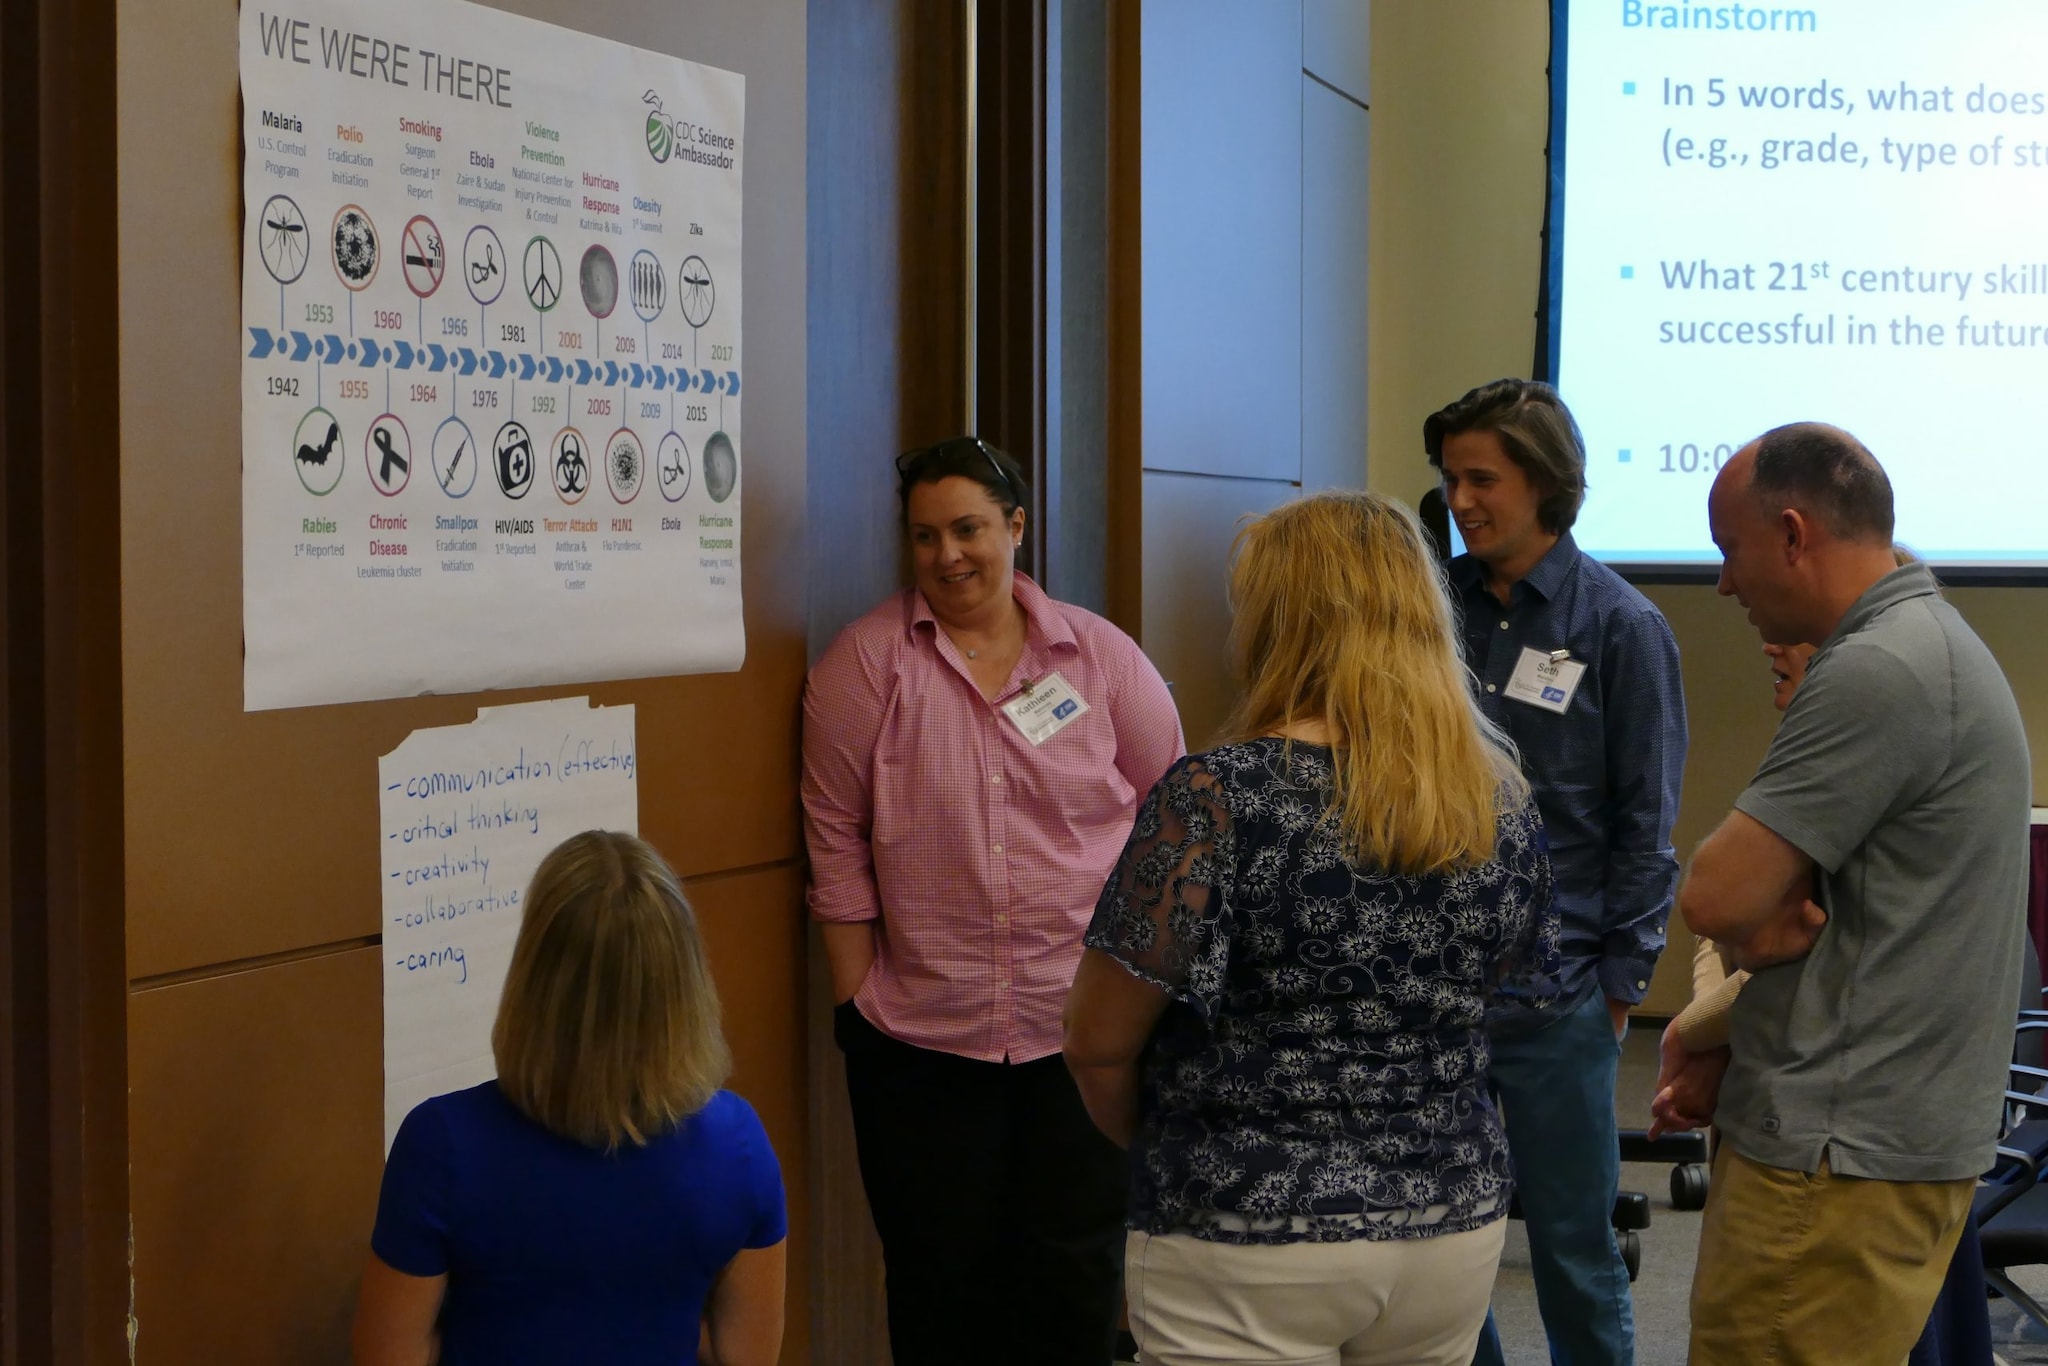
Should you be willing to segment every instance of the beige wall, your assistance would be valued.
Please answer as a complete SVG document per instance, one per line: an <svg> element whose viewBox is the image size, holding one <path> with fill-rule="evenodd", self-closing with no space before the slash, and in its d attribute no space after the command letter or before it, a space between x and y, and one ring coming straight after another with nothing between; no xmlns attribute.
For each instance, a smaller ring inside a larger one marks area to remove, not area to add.
<svg viewBox="0 0 2048 1366"><path fill-rule="evenodd" d="M1412 500L1433 482L1419 440L1425 415L1478 381L1529 372L1534 348L1547 113L1548 4L1541 0L1384 0L1372 8L1372 82L1370 262L1369 479L1372 488ZM1692 742L1676 842L1687 850L1724 814L1768 742L1774 719L1757 639L1736 608L1701 586L1656 586L1645 589L1671 622L1683 655ZM1955 602L1998 656L2018 695L2034 755L2048 753L2048 642L2037 624L2048 617L2048 592L2026 589L1973 589L1954 592ZM1668 1011L1685 1000L1687 941L1677 928L1647 1004ZM2036 802L2048 794L2037 775Z"/></svg>

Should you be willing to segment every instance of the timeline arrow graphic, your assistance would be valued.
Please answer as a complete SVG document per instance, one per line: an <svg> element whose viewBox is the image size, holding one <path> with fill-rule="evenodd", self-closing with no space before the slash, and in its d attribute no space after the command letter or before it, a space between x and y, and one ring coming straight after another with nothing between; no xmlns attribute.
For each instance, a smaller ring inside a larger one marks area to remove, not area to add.
<svg viewBox="0 0 2048 1366"><path fill-rule="evenodd" d="M285 358L299 363L314 357L328 364L339 364L345 356L365 370L385 363L404 371L417 365L436 373L453 368L465 378L481 372L493 381L509 374L520 380L544 379L547 383L559 383L566 377L576 385L650 387L660 392L672 386L676 392L719 393L738 396L741 376L734 370L721 375L707 368L697 371L632 362L622 365L615 360L592 362L584 358L540 357L464 347L451 350L438 343L416 345L395 337L386 344L373 339L346 341L336 333L315 337L301 331L286 332L251 326L247 329L251 338L249 359Z"/></svg>

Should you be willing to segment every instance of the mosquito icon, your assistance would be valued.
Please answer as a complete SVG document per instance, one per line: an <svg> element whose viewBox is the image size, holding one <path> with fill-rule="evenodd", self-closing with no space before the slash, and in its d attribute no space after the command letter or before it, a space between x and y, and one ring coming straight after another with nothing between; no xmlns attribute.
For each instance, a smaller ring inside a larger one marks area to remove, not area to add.
<svg viewBox="0 0 2048 1366"><path fill-rule="evenodd" d="M290 284L302 274L308 254L305 221L297 205L289 197L278 195L267 201L260 216L262 228L260 254L267 270L281 283Z"/></svg>
<svg viewBox="0 0 2048 1366"><path fill-rule="evenodd" d="M708 266L700 256L692 255L682 263L679 274L682 290L680 305L686 321L693 327L702 327L711 315L715 300L715 290Z"/></svg>

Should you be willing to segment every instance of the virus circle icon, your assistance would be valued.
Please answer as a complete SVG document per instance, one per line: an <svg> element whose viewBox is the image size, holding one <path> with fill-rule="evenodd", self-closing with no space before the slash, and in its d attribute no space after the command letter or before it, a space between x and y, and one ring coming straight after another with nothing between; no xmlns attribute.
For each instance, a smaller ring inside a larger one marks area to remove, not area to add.
<svg viewBox="0 0 2048 1366"><path fill-rule="evenodd" d="M336 269L344 285L350 289L359 291L367 287L377 272L380 256L376 229L366 213L358 207L351 205L343 207L334 221L333 244Z"/></svg>
<svg viewBox="0 0 2048 1366"><path fill-rule="evenodd" d="M644 476L646 461L640 440L631 430L622 428L608 441L605 457L605 470L607 481L614 499L622 504L632 502L639 492Z"/></svg>

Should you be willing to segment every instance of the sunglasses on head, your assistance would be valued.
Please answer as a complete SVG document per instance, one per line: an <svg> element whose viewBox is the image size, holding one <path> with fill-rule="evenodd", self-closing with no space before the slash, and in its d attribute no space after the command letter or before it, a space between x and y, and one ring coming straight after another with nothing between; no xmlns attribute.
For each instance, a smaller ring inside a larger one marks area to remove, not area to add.
<svg viewBox="0 0 2048 1366"><path fill-rule="evenodd" d="M1002 464L996 458L990 446L979 437L956 437L927 446L906 451L895 458L895 467L900 479L907 486L929 458L970 451L978 452L997 475L1012 502L1020 505L1023 501Z"/></svg>

